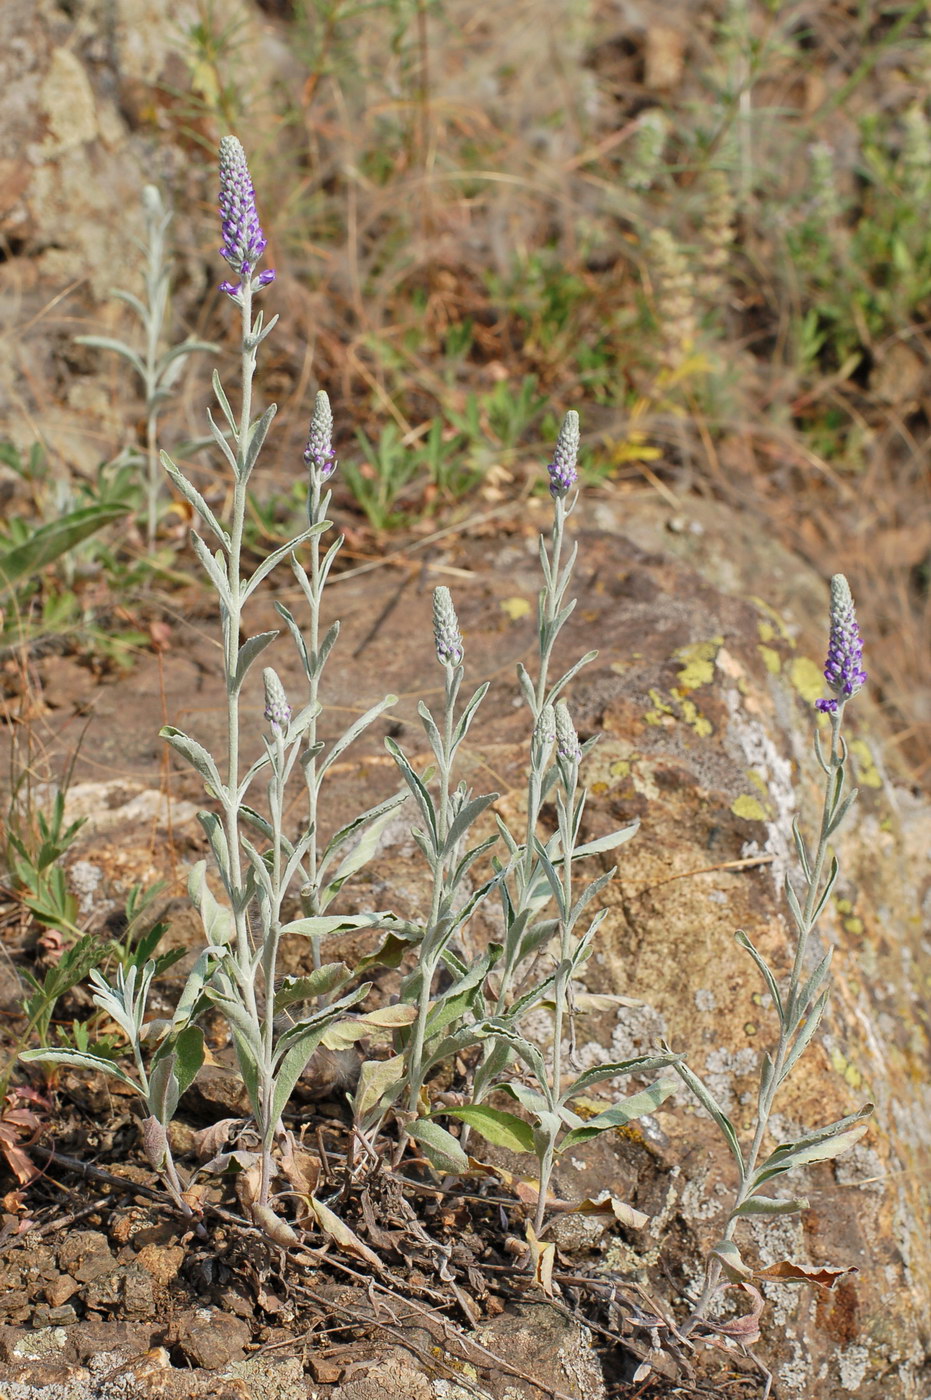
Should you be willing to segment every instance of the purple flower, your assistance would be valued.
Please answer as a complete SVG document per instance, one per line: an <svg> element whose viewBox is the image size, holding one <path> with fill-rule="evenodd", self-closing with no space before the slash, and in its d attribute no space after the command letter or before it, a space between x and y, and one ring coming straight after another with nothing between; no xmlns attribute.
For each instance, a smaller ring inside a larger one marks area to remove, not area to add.
<svg viewBox="0 0 931 1400"><path fill-rule="evenodd" d="M247 280L255 291L269 284L276 276L270 268L254 279L254 268L266 248L267 242L259 222L253 185L246 161L245 152L238 138L228 135L221 140L219 151L220 177L219 207L223 242L220 253L243 282L222 282L219 288L234 298L240 298Z"/></svg>
<svg viewBox="0 0 931 1400"><path fill-rule="evenodd" d="M824 676L837 699L820 699L815 702L815 708L824 713L836 713L840 707L861 690L867 679L867 674L861 668L863 645L856 619L854 605L848 582L843 574L835 574L831 581L830 636Z"/></svg>
<svg viewBox="0 0 931 1400"><path fill-rule="evenodd" d="M317 393L307 441L303 456L305 464L310 472L323 484L336 471L337 463L332 443L333 418L327 394L322 390Z"/></svg>
<svg viewBox="0 0 931 1400"><path fill-rule="evenodd" d="M580 440L579 416L576 411L570 410L565 416L559 432L553 460L547 468L550 479L550 491L555 500L565 497L576 482L578 475L576 463Z"/></svg>
<svg viewBox="0 0 931 1400"><path fill-rule="evenodd" d="M433 604L433 618L436 653L438 661L444 666L457 666L461 663L464 653L463 640L449 589L443 585L434 589Z"/></svg>
<svg viewBox="0 0 931 1400"><path fill-rule="evenodd" d="M270 723L274 734L284 734L290 722L292 711L283 686L276 672L271 668L264 668L263 677L265 696L264 716Z"/></svg>

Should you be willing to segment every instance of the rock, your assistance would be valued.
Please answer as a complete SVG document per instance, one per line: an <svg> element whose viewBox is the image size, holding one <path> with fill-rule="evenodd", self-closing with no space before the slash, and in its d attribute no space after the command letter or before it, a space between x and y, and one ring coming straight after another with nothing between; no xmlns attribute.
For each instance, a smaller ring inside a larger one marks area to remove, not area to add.
<svg viewBox="0 0 931 1400"><path fill-rule="evenodd" d="M218 1065L207 1064L201 1070L195 1082L186 1092L184 1105L187 1112L212 1122L219 1118L241 1118L250 1115L249 1096L239 1075Z"/></svg>
<svg viewBox="0 0 931 1400"><path fill-rule="evenodd" d="M137 1255L138 1264L146 1271L157 1284L164 1286L174 1280L178 1274L185 1255L184 1249L180 1245L168 1246L150 1244L144 1246Z"/></svg>
<svg viewBox="0 0 931 1400"><path fill-rule="evenodd" d="M242 1359L245 1347L251 1338L251 1329L243 1319L228 1315L211 1308L199 1308L186 1311L172 1326L172 1334L177 1344L193 1365L212 1371L219 1371L231 1363Z"/></svg>
<svg viewBox="0 0 931 1400"><path fill-rule="evenodd" d="M585 1328L542 1300L539 1304L523 1304L510 1309L476 1332L476 1340L491 1353L501 1357L510 1365L541 1384L537 1385L519 1379L509 1372L494 1376L486 1383L494 1400L544 1400L554 1390L579 1400L605 1400L606 1392L600 1364L591 1344L591 1335Z"/></svg>
<svg viewBox="0 0 931 1400"><path fill-rule="evenodd" d="M429 1379L413 1365L407 1353L397 1349L372 1362L364 1374L336 1387L332 1394L332 1400L434 1400L434 1392Z"/></svg>
<svg viewBox="0 0 931 1400"><path fill-rule="evenodd" d="M85 1288L83 1296L87 1308L96 1311L117 1311L128 1320L152 1318L155 1314L155 1299L152 1276L137 1263L122 1264L97 1278Z"/></svg>
<svg viewBox="0 0 931 1400"><path fill-rule="evenodd" d="M115 1263L105 1235L95 1231L76 1231L64 1238L58 1252L58 1264L63 1273L71 1275L78 1283L86 1284L111 1271Z"/></svg>
<svg viewBox="0 0 931 1400"><path fill-rule="evenodd" d="M249 1400L308 1400L308 1387L301 1363L295 1358L277 1360L271 1357L259 1355L231 1365L226 1373L245 1384Z"/></svg>
<svg viewBox="0 0 931 1400"><path fill-rule="evenodd" d="M77 1280L67 1274L61 1274L45 1288L45 1298L52 1308L59 1308L81 1288Z"/></svg>

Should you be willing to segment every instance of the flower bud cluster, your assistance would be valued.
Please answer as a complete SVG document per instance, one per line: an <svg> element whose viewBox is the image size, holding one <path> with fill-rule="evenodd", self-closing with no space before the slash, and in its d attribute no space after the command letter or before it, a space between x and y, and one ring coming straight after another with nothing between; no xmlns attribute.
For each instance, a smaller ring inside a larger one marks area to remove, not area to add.
<svg viewBox="0 0 931 1400"><path fill-rule="evenodd" d="M449 589L443 585L434 589L433 604L433 617L434 635L437 659L443 665L458 666L464 657L463 640Z"/></svg>
<svg viewBox="0 0 931 1400"><path fill-rule="evenodd" d="M555 732L557 757L567 763L577 763L581 758L581 749L576 731L572 722L566 703L559 701L555 707Z"/></svg>
<svg viewBox="0 0 931 1400"><path fill-rule="evenodd" d="M263 670L263 678L265 694L265 702L264 717L270 722L273 732L277 734L283 733L287 728L291 718L292 710L282 683L274 669L269 667Z"/></svg>
<svg viewBox="0 0 931 1400"><path fill-rule="evenodd" d="M321 484L328 480L336 470L337 462L332 445L333 417L327 394L322 390L317 393L307 441L303 456L305 464L312 475Z"/></svg>

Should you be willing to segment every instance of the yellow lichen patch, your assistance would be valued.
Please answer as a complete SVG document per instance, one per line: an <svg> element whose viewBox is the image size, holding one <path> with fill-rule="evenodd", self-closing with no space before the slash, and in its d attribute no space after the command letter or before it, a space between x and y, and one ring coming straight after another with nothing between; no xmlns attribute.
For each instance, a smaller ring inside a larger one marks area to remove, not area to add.
<svg viewBox="0 0 931 1400"><path fill-rule="evenodd" d="M659 692L653 688L648 693L654 707L652 711L647 711L644 716L646 723L655 726L662 725L676 718L675 713L671 706L663 700Z"/></svg>
<svg viewBox="0 0 931 1400"><path fill-rule="evenodd" d="M763 796L764 800L768 799L769 793L768 785L762 775L756 769L748 769L746 775L757 788Z"/></svg>
<svg viewBox="0 0 931 1400"><path fill-rule="evenodd" d="M591 784L589 791L594 795L602 795L608 791L608 784L602 781L598 781Z"/></svg>
<svg viewBox="0 0 931 1400"><path fill-rule="evenodd" d="M864 925L862 920L858 916L853 916L843 921L843 928L850 934L858 936L863 934L864 930Z"/></svg>
<svg viewBox="0 0 931 1400"><path fill-rule="evenodd" d="M620 661L615 661L610 663L609 669L616 674L624 674L628 668L627 663Z"/></svg>
<svg viewBox="0 0 931 1400"><path fill-rule="evenodd" d="M822 670L809 658L800 656L793 659L788 668L790 680L805 703L813 703L824 694L826 686Z"/></svg>
<svg viewBox="0 0 931 1400"><path fill-rule="evenodd" d="M767 670L770 674L778 674L781 669L781 658L778 652L774 648L761 644L758 648L762 659Z"/></svg>
<svg viewBox="0 0 931 1400"><path fill-rule="evenodd" d="M737 817L747 820L766 821L766 813L759 799L746 793L737 798L731 805L730 809Z"/></svg>
<svg viewBox="0 0 931 1400"><path fill-rule="evenodd" d="M860 1089L863 1084L863 1074L857 1067L847 1060L841 1052L836 1048L831 1051L831 1062L834 1069L845 1081L852 1089Z"/></svg>
<svg viewBox="0 0 931 1400"><path fill-rule="evenodd" d="M761 619L758 622L758 631L761 642L766 643L775 639L776 635L776 630L771 622Z"/></svg>
<svg viewBox="0 0 931 1400"><path fill-rule="evenodd" d="M708 737L714 732L711 722L699 711L693 700L683 698L680 702L682 717L686 723L690 725L700 737Z"/></svg>
<svg viewBox="0 0 931 1400"><path fill-rule="evenodd" d="M715 661L719 650L723 644L723 637L717 636L706 641L695 643L678 649L674 655L676 660L682 663L678 675L679 687L684 690L693 690L711 683L714 675Z"/></svg>
<svg viewBox="0 0 931 1400"><path fill-rule="evenodd" d="M501 600L500 605L503 612L508 616L511 621L518 621L531 613L531 605L528 600L519 596L514 596Z"/></svg>
<svg viewBox="0 0 931 1400"><path fill-rule="evenodd" d="M784 621L770 604L758 596L751 596L750 600L768 618L768 623L761 620L759 624L761 640L765 641L773 638L777 635L794 647L794 642ZM770 638L765 637L762 629L767 626L771 626Z"/></svg>
<svg viewBox="0 0 931 1400"><path fill-rule="evenodd" d="M882 786L882 777L876 766L870 749L867 743L862 739L850 740L849 747L850 751L855 760L857 776L859 783L867 787L878 788Z"/></svg>
<svg viewBox="0 0 931 1400"><path fill-rule="evenodd" d="M611 764L608 771L614 778L623 778L628 776L631 771L631 760L618 760Z"/></svg>

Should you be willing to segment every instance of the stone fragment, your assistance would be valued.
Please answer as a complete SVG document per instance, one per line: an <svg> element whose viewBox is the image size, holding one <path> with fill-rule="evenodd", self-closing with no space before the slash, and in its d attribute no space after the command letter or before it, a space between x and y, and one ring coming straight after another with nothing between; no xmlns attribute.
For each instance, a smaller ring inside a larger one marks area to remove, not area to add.
<svg viewBox="0 0 931 1400"><path fill-rule="evenodd" d="M118 1310L130 1320L152 1317L155 1313L155 1300L152 1276L136 1262L128 1265L120 1265L96 1279L85 1288L84 1297L87 1308L96 1311Z"/></svg>
<svg viewBox="0 0 931 1400"><path fill-rule="evenodd" d="M232 1362L243 1360L245 1346L251 1340L251 1329L243 1319L230 1316L211 1308L190 1309L181 1316L172 1331L178 1345L192 1364L213 1371L221 1370Z"/></svg>
<svg viewBox="0 0 931 1400"><path fill-rule="evenodd" d="M178 1245L166 1247L154 1244L144 1245L137 1255L137 1262L151 1277L158 1284L165 1286L176 1278L184 1258L184 1249Z"/></svg>
<svg viewBox="0 0 931 1400"><path fill-rule="evenodd" d="M533 1385L503 1371L494 1376L488 1387L497 1400L535 1400L545 1400L554 1390L577 1400L606 1400L604 1378L587 1329L543 1301L514 1306L481 1330L476 1336L483 1347L538 1383Z"/></svg>
<svg viewBox="0 0 931 1400"><path fill-rule="evenodd" d="M265 1355L259 1355L231 1364L230 1369L234 1380L246 1386L249 1400L308 1400L308 1387L301 1362L295 1358L278 1359Z"/></svg>
<svg viewBox="0 0 931 1400"><path fill-rule="evenodd" d="M58 1252L58 1264L63 1273L69 1274L80 1283L88 1283L113 1269L115 1261L104 1234L94 1231L76 1231L64 1237Z"/></svg>
<svg viewBox="0 0 931 1400"><path fill-rule="evenodd" d="M373 1360L365 1373L336 1388L332 1393L332 1400L434 1400L433 1387L424 1373L414 1368L407 1354L399 1350L394 1350L378 1360Z"/></svg>
<svg viewBox="0 0 931 1400"><path fill-rule="evenodd" d="M64 1273L49 1283L44 1290L46 1300L52 1308L59 1308L80 1289L80 1285L70 1274Z"/></svg>

